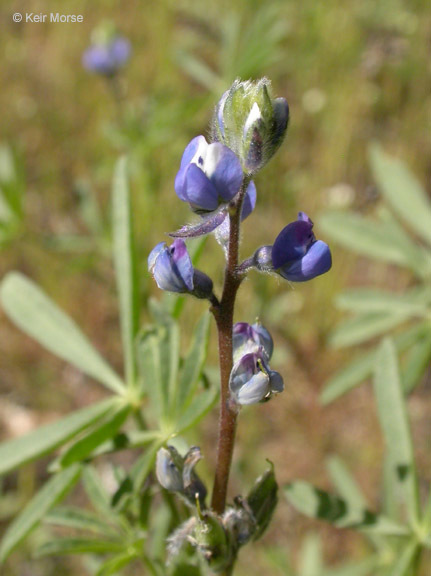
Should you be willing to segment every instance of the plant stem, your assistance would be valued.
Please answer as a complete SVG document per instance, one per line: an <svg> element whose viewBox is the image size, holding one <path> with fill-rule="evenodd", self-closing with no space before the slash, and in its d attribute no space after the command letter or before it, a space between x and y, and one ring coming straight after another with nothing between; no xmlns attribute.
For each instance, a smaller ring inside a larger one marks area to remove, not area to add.
<svg viewBox="0 0 431 576"><path fill-rule="evenodd" d="M243 277L237 271L239 256L240 224L240 216L244 197L250 179L245 177L235 203L230 207L229 214L230 223L228 253L222 297L218 306L213 306L212 311L216 319L218 334L219 356L221 387L217 456L215 478L211 506L214 511L219 514L223 513L226 503L229 476L235 440L236 424L238 409L229 403L229 381L233 363L233 352L232 339L234 310L236 295Z"/></svg>

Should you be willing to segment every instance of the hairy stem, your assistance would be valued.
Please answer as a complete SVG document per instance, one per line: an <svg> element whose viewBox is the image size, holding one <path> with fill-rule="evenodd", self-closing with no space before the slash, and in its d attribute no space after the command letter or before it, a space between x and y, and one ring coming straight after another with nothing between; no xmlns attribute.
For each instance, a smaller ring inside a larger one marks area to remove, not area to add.
<svg viewBox="0 0 431 576"><path fill-rule="evenodd" d="M235 301L237 292L243 277L237 271L239 256L240 224L240 216L244 197L250 179L245 177L242 186L236 200L229 210L230 227L227 262L222 296L218 307L213 306L212 310L216 320L218 333L219 357L221 388L220 408L216 468L211 506L216 513L221 514L225 509L229 476L235 440L237 409L229 404L229 380L233 362L232 332Z"/></svg>

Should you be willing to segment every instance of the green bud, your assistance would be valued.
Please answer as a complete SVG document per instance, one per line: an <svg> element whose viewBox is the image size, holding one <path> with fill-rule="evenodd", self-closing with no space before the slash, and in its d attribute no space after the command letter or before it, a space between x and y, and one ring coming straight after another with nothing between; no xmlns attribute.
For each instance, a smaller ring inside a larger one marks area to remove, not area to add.
<svg viewBox="0 0 431 576"><path fill-rule="evenodd" d="M276 506L278 499L277 495L278 487L275 477L273 464L263 475L257 479L252 489L246 499L246 505L252 514L255 522L255 530L253 534L253 539L256 540L262 536L269 524Z"/></svg>
<svg viewBox="0 0 431 576"><path fill-rule="evenodd" d="M282 143L287 127L289 119L289 108L287 102L284 98L272 99L270 81L264 78L256 82L236 80L228 91L224 93L216 108L213 121L212 134L213 141L219 141L233 150L240 160L245 174L252 174L261 169L270 159Z"/></svg>
<svg viewBox="0 0 431 576"><path fill-rule="evenodd" d="M228 532L224 528L222 520L218 516L211 512L203 512L198 520L194 531L193 538L200 553L214 573L225 571L232 563L233 559L233 549Z"/></svg>

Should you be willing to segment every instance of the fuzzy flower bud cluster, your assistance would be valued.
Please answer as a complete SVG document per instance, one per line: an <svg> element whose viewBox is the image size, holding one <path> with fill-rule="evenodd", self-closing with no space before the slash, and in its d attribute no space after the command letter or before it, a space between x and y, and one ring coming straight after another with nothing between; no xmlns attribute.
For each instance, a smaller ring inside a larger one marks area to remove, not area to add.
<svg viewBox="0 0 431 576"><path fill-rule="evenodd" d="M240 160L244 172L248 174L254 174L264 166L276 152L283 140L287 129L289 118L289 108L287 102L284 98L271 98L271 84L268 79L264 78L257 82L236 80L229 90L225 92L217 105L213 121L212 132L213 139L222 143L234 151Z"/></svg>

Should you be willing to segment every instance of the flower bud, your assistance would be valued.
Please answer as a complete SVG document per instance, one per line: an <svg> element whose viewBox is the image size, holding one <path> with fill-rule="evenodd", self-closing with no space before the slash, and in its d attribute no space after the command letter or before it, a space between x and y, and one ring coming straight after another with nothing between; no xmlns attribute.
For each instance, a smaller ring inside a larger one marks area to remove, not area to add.
<svg viewBox="0 0 431 576"><path fill-rule="evenodd" d="M205 512L201 516L196 525L193 536L198 550L207 563L211 570L216 573L221 572L228 568L232 564L233 548L229 534L224 527L222 519L213 513L209 512Z"/></svg>
<svg viewBox="0 0 431 576"><path fill-rule="evenodd" d="M157 452L156 463L156 474L158 481L162 487L171 492L183 492L182 466L181 457L173 447L169 446L166 448L162 448Z"/></svg>
<svg viewBox="0 0 431 576"><path fill-rule="evenodd" d="M151 252L148 258L148 269L153 276L159 288L167 291L181 293L189 293L199 298L210 298L213 290L213 282L208 276L199 270L194 269L184 241L178 237L169 248L164 241L159 243Z"/></svg>
<svg viewBox="0 0 431 576"><path fill-rule="evenodd" d="M267 366L264 351L260 348L258 352L246 354L239 359L233 366L230 377L229 386L232 400L239 405L247 405L259 403L269 399L275 393L282 392L284 388L283 379L279 373L271 370Z"/></svg>
<svg viewBox="0 0 431 576"><path fill-rule="evenodd" d="M162 487L171 492L175 492L188 504L193 506L197 505L205 509L205 500L207 493L206 487L200 479L194 470L195 467L201 458L201 453L199 447L192 447L183 458L174 447L169 445L165 448L162 448L158 451L156 461L156 475L158 480Z"/></svg>
<svg viewBox="0 0 431 576"><path fill-rule="evenodd" d="M276 506L278 499L277 494L278 488L272 464L270 468L256 480L255 484L246 499L246 504L253 516L255 523L255 530L253 534L253 539L256 540L262 536L269 524Z"/></svg>
<svg viewBox="0 0 431 576"><path fill-rule="evenodd" d="M251 325L244 322L234 324L233 329L233 358L235 362L247 353L256 352L261 348L267 360L270 360L273 352L273 340L268 330L259 323Z"/></svg>
<svg viewBox="0 0 431 576"><path fill-rule="evenodd" d="M212 137L214 141L219 141L233 150L240 160L245 173L252 174L258 171L269 161L281 144L286 131L289 119L289 108L287 102L284 98L272 99L270 94L271 88L270 81L264 78L256 82L236 80L228 91L224 93L217 105L213 121Z"/></svg>

